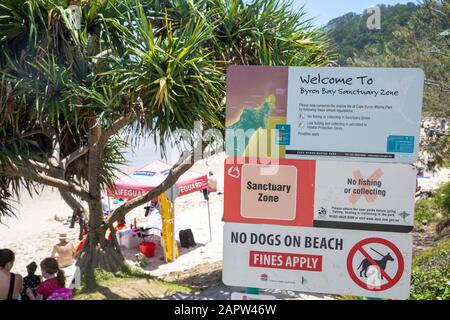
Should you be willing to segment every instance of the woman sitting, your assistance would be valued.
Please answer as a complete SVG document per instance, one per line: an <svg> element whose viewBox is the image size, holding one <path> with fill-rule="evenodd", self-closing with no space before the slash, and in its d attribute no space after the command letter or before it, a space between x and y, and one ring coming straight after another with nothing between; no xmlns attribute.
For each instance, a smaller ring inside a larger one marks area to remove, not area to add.
<svg viewBox="0 0 450 320"><path fill-rule="evenodd" d="M42 276L46 280L39 284L36 290L36 296L31 289L27 289L27 296L32 300L47 300L52 294L56 290L65 287L65 276L63 271L59 267L57 260L53 258L46 258L40 264Z"/></svg>
<svg viewBox="0 0 450 320"><path fill-rule="evenodd" d="M13 267L15 259L15 255L11 250L7 249L1 249L0 252L0 300L19 300L21 295L20 294L22 290L23 280L21 276L17 274L10 272Z"/></svg>

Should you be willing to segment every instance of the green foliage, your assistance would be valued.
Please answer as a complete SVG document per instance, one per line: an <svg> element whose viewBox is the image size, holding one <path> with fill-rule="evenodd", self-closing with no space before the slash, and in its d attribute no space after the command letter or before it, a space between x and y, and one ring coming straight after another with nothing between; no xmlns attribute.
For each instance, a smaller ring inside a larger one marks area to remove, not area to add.
<svg viewBox="0 0 450 320"><path fill-rule="evenodd" d="M418 201L415 206L414 221L415 225L420 225L424 219L428 221L426 222L432 223L437 221L441 211L439 206L436 202L435 197L430 199L423 199Z"/></svg>
<svg viewBox="0 0 450 320"><path fill-rule="evenodd" d="M420 225L423 220L426 220L430 223L437 222L443 219L450 217L450 181L440 187L435 191L435 195L431 198L417 201L415 207L414 220L416 225Z"/></svg>
<svg viewBox="0 0 450 320"><path fill-rule="evenodd" d="M342 55L340 61L351 66L364 67L414 67L423 69L426 78L424 92L423 116L443 117L450 118L450 38L442 33L450 28L450 0L427 0L418 6L411 4L392 7L385 7L381 14L382 24L381 30L348 30L346 33L345 28L355 25L357 17L339 18L328 26L330 34L334 37L337 46ZM422 155L429 155L426 159L422 159L429 170L434 170L445 165L450 159L450 140L448 136L437 136L422 141L421 146ZM344 38L350 33L349 40L338 38L342 33ZM376 42L369 33L380 36ZM364 37L358 45L359 37ZM392 15L387 14L390 10L392 11ZM370 42L365 42L366 37ZM395 19L389 23L389 19ZM353 45L353 53L350 52ZM365 35L361 36L358 32Z"/></svg>
<svg viewBox="0 0 450 320"><path fill-rule="evenodd" d="M445 240L434 248L425 250L414 257L413 262L410 299L415 300L450 300L450 286L448 283L450 280L450 240Z"/></svg>
<svg viewBox="0 0 450 320"><path fill-rule="evenodd" d="M130 265L125 264L121 270L115 273L109 272L99 268L95 269L90 272L83 274L81 288L74 290L74 300L113 299L130 299L111 292L111 288L115 288L119 291L125 291L129 290L130 286L134 286L138 283L141 288L135 288L137 297L131 297L131 299L155 299L151 292L160 292L165 295L175 292L191 292L192 288L180 284L162 281L144 272L140 269Z"/></svg>
<svg viewBox="0 0 450 320"><path fill-rule="evenodd" d="M439 188L436 195L436 202L439 204L443 211L445 216L450 216L450 181Z"/></svg>
<svg viewBox="0 0 450 320"><path fill-rule="evenodd" d="M14 164L34 169L28 160L39 161L45 165L51 164L54 141L58 140L61 146L60 154L62 159L88 144L89 130L97 123L104 132L121 118L132 118L133 122L108 141L99 169L101 189L111 183L115 176L116 169L124 160L121 150L128 143L138 142L143 136L152 136L164 153L164 142L177 129L192 129L196 121L202 122L203 129L212 128L222 130L224 125L224 103L226 68L233 64L300 65L331 65L334 57L329 54L329 40L321 30L312 27L304 17L304 11L293 12L291 2L283 0L256 0L250 3L240 0L199 0L193 1L175 0L161 1L117 0L112 1L94 0L81 1L81 28L75 28L72 22L74 16L67 8L69 1L41 0L3 0L0 6L0 171ZM30 181L12 176L0 180L0 213L10 213L8 201L12 196L11 189L18 193L23 188L31 191ZM65 168L64 179L72 183L87 184L89 154L85 154ZM55 132L51 140L46 133L23 135L37 128Z"/></svg>
<svg viewBox="0 0 450 320"><path fill-rule="evenodd" d="M329 22L325 28L329 33L333 41L340 56L338 61L342 65L346 64L348 58L359 57L364 51L368 51L380 53L384 51L385 43L394 40L393 32L406 25L412 15L419 7L411 2L407 4L399 4L391 6L379 5L381 16L381 29L377 30L371 30L367 28L367 21L370 15L367 11L362 14L350 13L334 19Z"/></svg>

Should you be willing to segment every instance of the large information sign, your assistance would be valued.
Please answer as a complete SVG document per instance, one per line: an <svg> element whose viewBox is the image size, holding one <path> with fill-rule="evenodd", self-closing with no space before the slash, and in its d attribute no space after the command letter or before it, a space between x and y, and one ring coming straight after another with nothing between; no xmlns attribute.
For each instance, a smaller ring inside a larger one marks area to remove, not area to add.
<svg viewBox="0 0 450 320"><path fill-rule="evenodd" d="M389 232L379 232L317 228L294 227L237 223L226 223L224 230L223 280L226 285L325 293L366 296L382 298L405 299L409 297L412 251L412 236L408 234L400 234Z"/></svg>
<svg viewBox="0 0 450 320"><path fill-rule="evenodd" d="M423 94L424 73L421 69L395 68L341 68L232 66L227 71L227 90L226 147L228 155L237 156L259 156L282 157L297 159L328 159L379 162L396 162L411 163L418 158L419 134Z"/></svg>
<svg viewBox="0 0 450 320"><path fill-rule="evenodd" d="M418 157L420 125L423 94L424 74L420 69L396 68L339 68L232 66L227 70L226 123L226 152L230 157L225 161L224 200L223 281L226 285L384 298L405 299L409 296L412 256L412 235L416 178L416 169L412 164Z"/></svg>

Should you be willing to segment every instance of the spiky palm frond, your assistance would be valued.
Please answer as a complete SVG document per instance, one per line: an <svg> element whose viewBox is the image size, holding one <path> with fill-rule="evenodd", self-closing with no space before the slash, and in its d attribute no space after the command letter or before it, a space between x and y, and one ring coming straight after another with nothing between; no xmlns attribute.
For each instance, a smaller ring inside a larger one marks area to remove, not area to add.
<svg viewBox="0 0 450 320"><path fill-rule="evenodd" d="M332 59L327 52L327 41L319 31L311 27L302 12L293 14L289 2L278 0L260 0L249 3L238 0L168 0L164 1L114 0L96 0L80 1L81 23L77 28L75 14L68 9L69 1L47 0L2 0L0 6L0 143L0 167L11 163L27 165L27 161L35 160L48 165L54 152L54 136L58 139L60 157L66 157L88 142L88 134L93 121L105 130L122 117L132 117L133 123L120 131L120 139L117 135L109 140L101 159L100 178L102 187L111 183L117 166L123 163L121 149L127 141L138 140L149 134L160 144L163 151L165 141L178 129L193 130L195 121L201 121L203 128L223 128L224 116L225 72L229 64L304 65L328 65ZM0 186L0 214L9 208L5 200L11 197L9 190L32 189L32 185L22 179L1 177ZM65 173L64 179L83 183L88 177L87 166L89 154L86 153L71 164ZM37 132L22 138L23 134L44 127L52 131L50 139L48 132Z"/></svg>

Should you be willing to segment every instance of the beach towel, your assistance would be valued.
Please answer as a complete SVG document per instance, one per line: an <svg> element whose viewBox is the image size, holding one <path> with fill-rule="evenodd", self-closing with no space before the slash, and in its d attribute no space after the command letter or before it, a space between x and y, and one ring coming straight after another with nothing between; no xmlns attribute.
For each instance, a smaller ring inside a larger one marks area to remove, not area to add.
<svg viewBox="0 0 450 320"><path fill-rule="evenodd" d="M61 288L54 290L52 294L46 299L48 300L72 300L73 298L73 293L72 289L66 288Z"/></svg>

